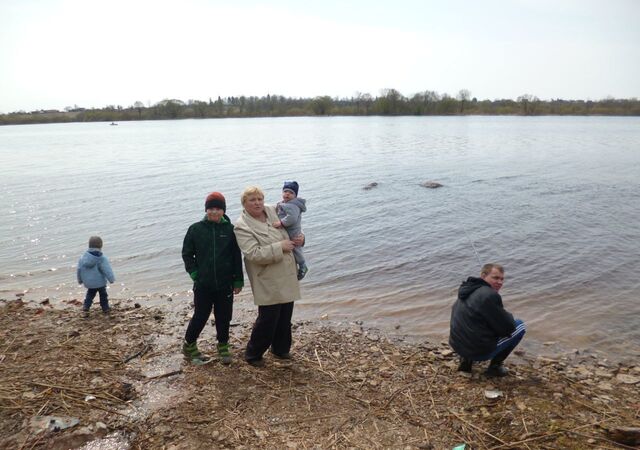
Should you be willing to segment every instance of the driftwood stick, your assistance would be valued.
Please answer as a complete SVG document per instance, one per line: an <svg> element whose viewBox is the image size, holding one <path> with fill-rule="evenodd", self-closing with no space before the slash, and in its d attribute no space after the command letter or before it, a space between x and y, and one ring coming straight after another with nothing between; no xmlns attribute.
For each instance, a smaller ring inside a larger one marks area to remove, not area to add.
<svg viewBox="0 0 640 450"><path fill-rule="evenodd" d="M397 389L390 395L385 403L382 407L382 409L386 409L397 395L401 392L408 388L417 383L417 381L408 384ZM421 381L423 380L418 380Z"/></svg>
<svg viewBox="0 0 640 450"><path fill-rule="evenodd" d="M420 349L403 358L402 363L406 363L409 360L415 356L420 353L422 353L425 351L422 349Z"/></svg>
<svg viewBox="0 0 640 450"><path fill-rule="evenodd" d="M61 391L65 391L74 392L85 396L90 395L100 398L104 398L104 396L99 393L95 394L74 388L73 387L65 386L54 385L38 382L31 382L31 384L39 386L46 387L52 389L56 389Z"/></svg>
<svg viewBox="0 0 640 450"><path fill-rule="evenodd" d="M97 358L88 356L84 356L85 359L94 361L111 362L117 363L121 363L121 360L112 358Z"/></svg>
<svg viewBox="0 0 640 450"><path fill-rule="evenodd" d="M36 414L36 416L42 415L41 414L46 407L49 403L50 400L48 399L42 406L38 411Z"/></svg>
<svg viewBox="0 0 640 450"><path fill-rule="evenodd" d="M592 411L604 416L605 415L609 414L607 413L602 411L592 406L581 401L576 398L571 398L572 401L579 404L580 405L585 407Z"/></svg>
<svg viewBox="0 0 640 450"><path fill-rule="evenodd" d="M318 354L317 349L314 349L314 352L318 362L320 369L323 370L322 363Z"/></svg>
<svg viewBox="0 0 640 450"><path fill-rule="evenodd" d="M564 430L556 432L546 434L514 442L509 443L505 443L501 445L493 447L489 450L495 450L503 448L507 448L516 447L521 444L544 439L554 436L573 432L577 430L597 425L598 425L606 420L602 420L595 422L579 426L570 430Z"/></svg>
<svg viewBox="0 0 640 450"><path fill-rule="evenodd" d="M619 442L612 440L606 438L601 436L595 435L590 435L573 431L567 431L567 433L576 435L596 440L600 440L616 446L618 446L627 449L636 449L639 447L635 446L629 446Z"/></svg>
<svg viewBox="0 0 640 450"><path fill-rule="evenodd" d="M128 363L128 362L137 357L141 357L145 354L151 349L151 345L150 344L146 344L141 350L134 354L124 359L122 362L124 364Z"/></svg>
<svg viewBox="0 0 640 450"><path fill-rule="evenodd" d="M100 392L92 393L84 391L71 387L66 386L52 385L44 383L38 382L30 382L32 384L52 389L56 389L62 391L67 391L72 392L83 395L83 396L92 395L97 398L100 398L104 400L111 401L114 399L121 402L125 402L123 400L116 397L112 395L107 392Z"/></svg>
<svg viewBox="0 0 640 450"><path fill-rule="evenodd" d="M169 377L183 373L182 369L181 369L174 371L163 374L150 377L144 382L147 382L153 380Z"/></svg>
<svg viewBox="0 0 640 450"><path fill-rule="evenodd" d="M3 354L6 353L13 343L17 338L17 336L16 336L7 344L2 352Z"/></svg>
<svg viewBox="0 0 640 450"><path fill-rule="evenodd" d="M317 416L305 418L297 419L286 420L278 422L271 424L271 426L281 425L293 423L300 423L326 419L334 417L338 417L342 415L340 414L331 414L329 415Z"/></svg>
<svg viewBox="0 0 640 450"><path fill-rule="evenodd" d="M122 413L116 410L115 410L101 406L95 403L89 403L82 400L73 398L74 401L86 407L98 409L111 413L120 415L126 417L130 417L130 415L128 414Z"/></svg>
<svg viewBox="0 0 640 450"><path fill-rule="evenodd" d="M486 435L503 444L509 446L506 442L490 433L479 427L467 421L451 410L448 411L461 421L472 428L481 432Z"/></svg>
<svg viewBox="0 0 640 450"><path fill-rule="evenodd" d="M439 419L439 416L435 403L431 389L431 387L437 376L439 371L439 367L437 367L435 372L433 376L429 382L427 386L427 390L430 397L432 408L435 413L437 419Z"/></svg>

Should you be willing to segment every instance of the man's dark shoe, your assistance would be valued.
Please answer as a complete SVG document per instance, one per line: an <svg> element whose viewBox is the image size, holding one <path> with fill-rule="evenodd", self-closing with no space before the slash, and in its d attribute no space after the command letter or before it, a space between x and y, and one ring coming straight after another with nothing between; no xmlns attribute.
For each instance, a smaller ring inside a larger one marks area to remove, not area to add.
<svg viewBox="0 0 640 450"><path fill-rule="evenodd" d="M271 352L274 357L278 359L285 360L289 360L293 359L292 355L288 352L283 354L279 354L274 352Z"/></svg>
<svg viewBox="0 0 640 450"><path fill-rule="evenodd" d="M254 367L263 367L265 366L265 362L263 358L261 357L262 358L254 359L245 359L248 364Z"/></svg>
<svg viewBox="0 0 640 450"><path fill-rule="evenodd" d="M473 361L470 359L464 358L460 358L460 362L458 367L458 371L464 372L467 373L472 373L472 367Z"/></svg>
<svg viewBox="0 0 640 450"><path fill-rule="evenodd" d="M509 370L508 369L503 366L505 365L499 364L498 365L490 364L485 373L487 376L492 377L504 377L508 375L509 374Z"/></svg>

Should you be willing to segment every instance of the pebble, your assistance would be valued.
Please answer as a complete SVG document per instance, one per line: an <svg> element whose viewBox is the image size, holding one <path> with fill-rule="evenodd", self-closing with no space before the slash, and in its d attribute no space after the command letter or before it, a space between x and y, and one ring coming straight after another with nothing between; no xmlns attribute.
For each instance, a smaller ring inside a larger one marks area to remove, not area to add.
<svg viewBox="0 0 640 450"><path fill-rule="evenodd" d="M616 375L615 379L619 382L625 384L635 384L640 383L640 377L638 377L631 375L620 373Z"/></svg>

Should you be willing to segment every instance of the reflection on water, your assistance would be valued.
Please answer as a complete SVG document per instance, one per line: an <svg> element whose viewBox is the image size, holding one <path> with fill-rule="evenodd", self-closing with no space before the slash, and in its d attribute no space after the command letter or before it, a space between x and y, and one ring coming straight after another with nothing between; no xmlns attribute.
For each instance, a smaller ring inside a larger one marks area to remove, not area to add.
<svg viewBox="0 0 640 450"><path fill-rule="evenodd" d="M482 261L501 261L507 268L507 280L503 293L507 307L529 323L529 334L537 339L584 343L616 351L626 342L640 347L638 290L640 222L640 118L515 117L317 118L201 120L123 123L117 128L98 123L0 127L0 162L5 172L0 188L0 297L29 289L59 298L81 298L84 292L75 283L75 264L91 234L101 235L119 281L109 289L112 298L184 292L191 287L179 254L186 227L203 215L204 196L214 189L227 195L228 215L234 220L240 213L239 195L246 185L257 184L266 189L268 202L277 202L283 179L298 179L309 210L303 217L311 273L303 282L304 299L300 312L312 316L327 313L363 320L418 336L446 334L450 305L461 280L478 272L477 254ZM440 189L425 189L419 184L432 179L445 185ZM379 184L368 191L362 188L373 181Z"/></svg>

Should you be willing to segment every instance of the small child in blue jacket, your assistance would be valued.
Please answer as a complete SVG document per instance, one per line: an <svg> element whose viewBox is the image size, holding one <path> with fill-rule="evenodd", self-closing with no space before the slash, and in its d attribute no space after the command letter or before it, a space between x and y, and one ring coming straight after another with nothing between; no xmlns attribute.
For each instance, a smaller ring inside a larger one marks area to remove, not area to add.
<svg viewBox="0 0 640 450"><path fill-rule="evenodd" d="M102 252L103 242L101 238L97 236L92 236L89 240L89 248L81 257L78 263L77 270L77 279L79 284L84 284L87 289L87 293L83 305L83 311L87 314L92 304L96 294L99 293L100 303L103 313L109 314L110 310L108 302L108 296L106 288L107 282L113 283L116 279L108 259Z"/></svg>

